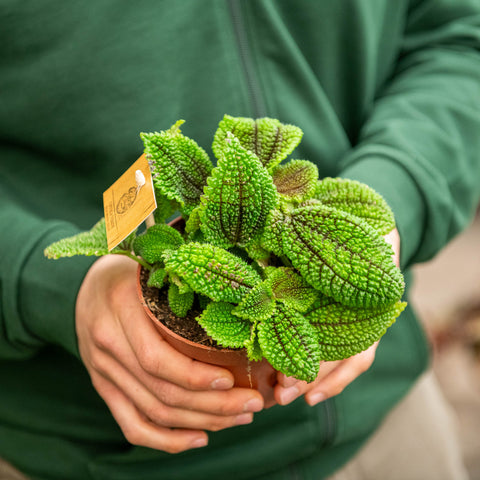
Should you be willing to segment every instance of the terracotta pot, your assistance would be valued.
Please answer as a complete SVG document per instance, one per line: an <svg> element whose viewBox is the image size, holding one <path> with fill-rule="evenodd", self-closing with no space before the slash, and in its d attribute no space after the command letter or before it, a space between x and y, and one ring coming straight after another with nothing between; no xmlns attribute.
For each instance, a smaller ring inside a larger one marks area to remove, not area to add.
<svg viewBox="0 0 480 480"><path fill-rule="evenodd" d="M248 359L245 349L219 349L199 344L191 341L175 333L165 326L150 310L144 298L141 285L140 279L142 268L140 265L137 272L137 290L140 301L146 314L152 321L155 326L164 339L178 351L194 359L207 363L224 367L231 371L234 376L235 382L235 386L240 387L253 388L259 390L264 398L266 407L272 406L275 402L273 396L273 387L276 382L276 372L270 364L264 359L259 362L253 362Z"/></svg>

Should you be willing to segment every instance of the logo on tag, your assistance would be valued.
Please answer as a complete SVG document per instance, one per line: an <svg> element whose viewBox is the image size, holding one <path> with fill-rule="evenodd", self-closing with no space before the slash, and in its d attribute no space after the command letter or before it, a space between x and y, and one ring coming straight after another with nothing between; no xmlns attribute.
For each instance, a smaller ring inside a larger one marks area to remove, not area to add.
<svg viewBox="0 0 480 480"><path fill-rule="evenodd" d="M108 247L110 251L120 243L154 212L157 206L156 203L152 179L148 162L143 154L111 187L104 192L103 197Z"/></svg>

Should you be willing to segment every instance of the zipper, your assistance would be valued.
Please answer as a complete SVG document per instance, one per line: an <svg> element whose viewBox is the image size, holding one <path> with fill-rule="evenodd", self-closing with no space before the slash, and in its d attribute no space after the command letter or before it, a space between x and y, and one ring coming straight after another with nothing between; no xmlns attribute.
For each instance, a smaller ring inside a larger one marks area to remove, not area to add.
<svg viewBox="0 0 480 480"><path fill-rule="evenodd" d="M228 0L229 8L240 57L254 116L258 118L267 116L266 108L260 84L254 64L252 56L252 51L246 28L246 23L240 0ZM325 439L323 443L324 447L333 443L335 433L335 409L332 399L328 399L323 402L325 417ZM300 474L294 463L289 469L289 477L294 480L300 479Z"/></svg>
<svg viewBox="0 0 480 480"><path fill-rule="evenodd" d="M300 474L299 470L296 465L297 464L294 464L289 467L289 469L288 476L289 480L302 480Z"/></svg>
<svg viewBox="0 0 480 480"><path fill-rule="evenodd" d="M323 402L325 415L325 440L323 444L325 446L331 445L333 443L336 431L335 420L335 410L334 401L331 397Z"/></svg>
<svg viewBox="0 0 480 480"><path fill-rule="evenodd" d="M325 424L324 426L325 430L325 436L323 441L319 447L321 448L325 448L333 444L336 432L335 411L334 400L330 398L322 402ZM293 463L288 468L288 480L301 480L304 478L297 463Z"/></svg>
<svg viewBox="0 0 480 480"><path fill-rule="evenodd" d="M244 13L241 4L242 0L228 0L228 3L232 20L235 36L246 81L252 109L253 115L258 118L267 116L265 104L263 97L262 92L252 56L252 51L246 28L246 23Z"/></svg>

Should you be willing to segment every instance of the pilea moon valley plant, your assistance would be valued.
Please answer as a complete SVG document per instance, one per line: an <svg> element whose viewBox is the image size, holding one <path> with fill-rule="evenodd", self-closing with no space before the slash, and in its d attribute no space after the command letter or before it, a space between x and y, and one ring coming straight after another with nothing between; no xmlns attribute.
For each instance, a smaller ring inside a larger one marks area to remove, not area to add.
<svg viewBox="0 0 480 480"><path fill-rule="evenodd" d="M141 134L153 177L158 206L155 215L155 224L142 233L134 233L118 247L108 253L104 219L91 230L57 242L46 249L46 255L51 258L79 255L124 254L136 259L149 273L148 285L166 291L172 313L182 318L195 306L202 305L196 320L221 347L244 348L252 362L265 357L276 370L310 382L316 378L320 361L344 359L365 350L381 337L406 306L401 300L404 287L402 273L393 263L391 246L382 238L395 227L392 212L382 197L364 184L340 178L318 178L317 166L307 160L292 160L281 164L300 142L303 132L296 126L283 124L275 119L235 118L225 115L215 134L212 148L217 160L215 167L206 152L194 141L181 133L179 121L167 131ZM178 210L186 221L183 233L164 222Z"/></svg>

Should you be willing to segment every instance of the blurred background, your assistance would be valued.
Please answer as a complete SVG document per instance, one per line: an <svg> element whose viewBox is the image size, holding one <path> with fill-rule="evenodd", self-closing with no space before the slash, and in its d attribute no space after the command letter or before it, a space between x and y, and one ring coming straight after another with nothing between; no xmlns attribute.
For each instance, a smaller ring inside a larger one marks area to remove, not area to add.
<svg viewBox="0 0 480 480"><path fill-rule="evenodd" d="M414 270L415 280L411 294L411 299L425 327L433 348L433 367L445 397L450 405L457 424L464 458L472 480L480 480L480 209L474 221L466 231L454 239L450 245L431 261L417 266Z"/></svg>

